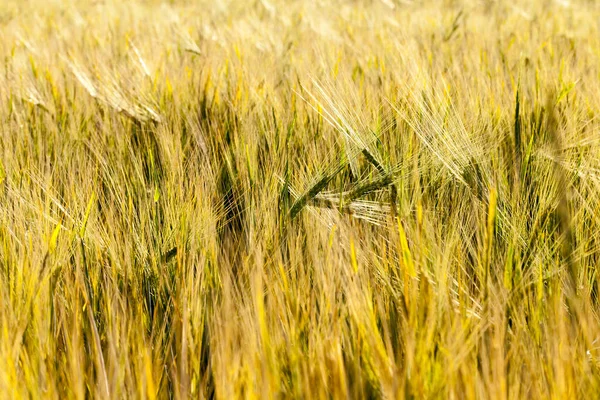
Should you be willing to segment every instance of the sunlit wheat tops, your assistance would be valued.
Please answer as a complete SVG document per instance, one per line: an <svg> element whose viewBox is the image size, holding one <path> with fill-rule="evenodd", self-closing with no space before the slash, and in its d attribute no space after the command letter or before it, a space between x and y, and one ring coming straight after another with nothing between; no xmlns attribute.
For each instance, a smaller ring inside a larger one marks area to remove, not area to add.
<svg viewBox="0 0 600 400"><path fill-rule="evenodd" d="M317 2L291 1L3 0L0 7L0 399L137 399L257 398L594 399L600 391L600 322L599 318L600 204L600 7L591 1L372 0Z"/></svg>

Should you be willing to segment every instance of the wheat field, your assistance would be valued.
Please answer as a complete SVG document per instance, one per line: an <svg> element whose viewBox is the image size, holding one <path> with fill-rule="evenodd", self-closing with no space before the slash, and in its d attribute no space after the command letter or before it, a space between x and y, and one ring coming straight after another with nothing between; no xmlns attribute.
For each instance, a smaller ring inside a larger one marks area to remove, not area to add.
<svg viewBox="0 0 600 400"><path fill-rule="evenodd" d="M592 399L600 394L600 120L600 7L592 1L392 0L314 1L2 0L0 8L0 399L139 399L236 398Z"/></svg>

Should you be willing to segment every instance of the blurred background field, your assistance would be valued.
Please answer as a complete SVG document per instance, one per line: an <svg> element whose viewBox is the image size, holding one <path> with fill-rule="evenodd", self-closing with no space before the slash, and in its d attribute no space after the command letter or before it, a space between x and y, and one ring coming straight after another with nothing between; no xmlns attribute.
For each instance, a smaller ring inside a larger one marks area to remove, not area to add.
<svg viewBox="0 0 600 400"><path fill-rule="evenodd" d="M600 233L600 8L594 1L410 1L406 0L338 1L231 1L3 0L0 5L0 398L453 398L595 398L600 391Z"/></svg>

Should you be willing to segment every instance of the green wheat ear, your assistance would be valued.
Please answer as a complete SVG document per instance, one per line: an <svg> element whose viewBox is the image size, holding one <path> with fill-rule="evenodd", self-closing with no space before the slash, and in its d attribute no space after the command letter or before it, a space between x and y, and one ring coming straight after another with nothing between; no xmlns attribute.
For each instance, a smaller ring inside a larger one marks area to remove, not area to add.
<svg viewBox="0 0 600 400"><path fill-rule="evenodd" d="M327 185L330 181L334 178L335 174L330 174L322 177L311 187L300 196L292 205L290 209L290 218L294 219L298 214L306 205L310 201L316 197Z"/></svg>

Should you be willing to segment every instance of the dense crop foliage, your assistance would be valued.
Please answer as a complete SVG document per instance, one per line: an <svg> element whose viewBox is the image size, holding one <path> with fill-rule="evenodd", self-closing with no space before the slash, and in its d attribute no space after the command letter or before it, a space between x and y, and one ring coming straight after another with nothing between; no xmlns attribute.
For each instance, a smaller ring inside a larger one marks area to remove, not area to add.
<svg viewBox="0 0 600 400"><path fill-rule="evenodd" d="M592 1L418 1L390 0L317 2L268 0L242 1L0 0L0 398L457 398L592 398L600 392L599 264L600 256L600 9Z"/></svg>

